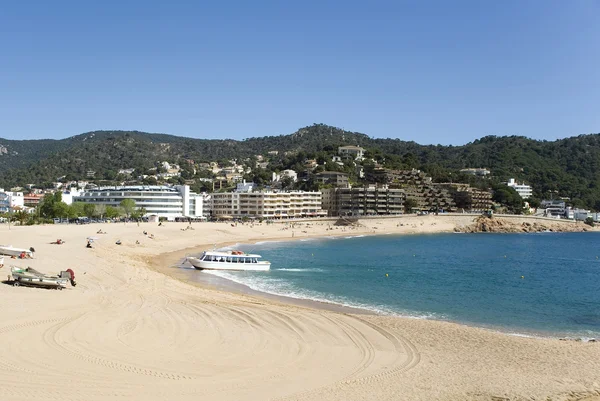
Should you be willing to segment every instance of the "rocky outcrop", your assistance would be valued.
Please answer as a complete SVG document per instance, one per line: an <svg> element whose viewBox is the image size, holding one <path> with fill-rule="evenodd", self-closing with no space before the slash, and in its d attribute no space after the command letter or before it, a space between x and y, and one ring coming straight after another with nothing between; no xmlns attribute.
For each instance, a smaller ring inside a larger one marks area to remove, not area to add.
<svg viewBox="0 0 600 401"><path fill-rule="evenodd" d="M483 232L504 233L541 232L580 232L589 231L590 227L582 223L541 221L530 221L518 222L503 218L482 216L475 219L472 225L454 228L454 232L471 233Z"/></svg>

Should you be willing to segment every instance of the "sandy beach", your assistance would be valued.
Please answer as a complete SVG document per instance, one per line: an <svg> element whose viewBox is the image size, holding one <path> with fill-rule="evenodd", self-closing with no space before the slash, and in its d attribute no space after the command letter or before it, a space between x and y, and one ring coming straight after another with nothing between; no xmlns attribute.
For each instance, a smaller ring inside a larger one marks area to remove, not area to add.
<svg viewBox="0 0 600 401"><path fill-rule="evenodd" d="M0 401L38 400L404 400L600 400L600 343L519 337L453 323L335 311L186 283L177 279L177 270L172 267L181 257L216 245L353 234L416 233L452 232L455 228L472 224L473 216L426 216L362 220L359 228L332 227L332 221L298 223L293 228L283 223L233 226L229 223L194 223L187 231L188 223L145 223L35 226L27 227L0 225L0 244L36 249L34 259L6 259L0 277L6 280L12 264L54 274L71 267L75 272L78 285L59 291L0 284ZM97 237L91 250L85 247L87 236ZM63 245L50 244L60 238Z"/></svg>

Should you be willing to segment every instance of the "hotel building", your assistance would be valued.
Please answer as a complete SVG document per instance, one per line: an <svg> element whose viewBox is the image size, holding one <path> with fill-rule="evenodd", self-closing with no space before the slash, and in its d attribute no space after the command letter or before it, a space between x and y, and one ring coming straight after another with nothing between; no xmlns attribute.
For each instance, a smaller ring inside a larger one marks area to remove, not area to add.
<svg viewBox="0 0 600 401"><path fill-rule="evenodd" d="M316 192L293 191L291 192L246 192L212 193L212 213L213 217L227 216L236 217L278 218L276 219L287 218L315 217L326 216L328 212L321 209L321 192Z"/></svg>
<svg viewBox="0 0 600 401"><path fill-rule="evenodd" d="M331 188L323 190L323 208L327 209L330 216L353 216L376 215L391 215L402 214L404 211L404 202L406 198L405 190L399 189L393 189L386 186L370 186L366 187L340 188Z"/></svg>
<svg viewBox="0 0 600 401"><path fill-rule="evenodd" d="M190 217L194 218L203 217L203 196L190 191L190 187L186 185L172 187L164 186L141 186L109 187L87 190L80 195L73 198L74 202L83 202L108 205L116 207L125 199L130 199L134 200L138 209L142 207L146 209L146 216L154 215L160 217L164 217L170 220L180 217Z"/></svg>

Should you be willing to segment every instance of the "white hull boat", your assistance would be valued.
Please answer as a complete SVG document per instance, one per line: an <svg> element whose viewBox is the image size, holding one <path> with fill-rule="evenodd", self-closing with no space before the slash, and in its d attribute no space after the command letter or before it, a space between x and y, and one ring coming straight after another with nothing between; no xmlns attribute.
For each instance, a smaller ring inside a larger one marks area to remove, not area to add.
<svg viewBox="0 0 600 401"><path fill-rule="evenodd" d="M46 275L34 269L30 268L23 269L14 266L10 269L14 280L13 283L14 286L27 285L51 288L61 290L66 287L69 280L68 278Z"/></svg>
<svg viewBox="0 0 600 401"><path fill-rule="evenodd" d="M198 270L221 270L244 271L269 271L271 263L267 261L262 261L260 255L252 254L247 254L240 251L219 252L217 251L205 251L199 258L193 257L187 257L187 261Z"/></svg>
<svg viewBox="0 0 600 401"><path fill-rule="evenodd" d="M22 253L25 253L26 257L32 257L32 253L30 250L21 248L16 248L11 245L0 245L0 255L3 255L19 257Z"/></svg>

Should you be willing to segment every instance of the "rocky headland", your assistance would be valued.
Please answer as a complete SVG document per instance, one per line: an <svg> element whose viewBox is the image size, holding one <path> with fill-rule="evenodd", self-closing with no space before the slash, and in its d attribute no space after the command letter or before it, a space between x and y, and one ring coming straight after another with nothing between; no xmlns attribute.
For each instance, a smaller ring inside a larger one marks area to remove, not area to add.
<svg viewBox="0 0 600 401"><path fill-rule="evenodd" d="M594 230L592 227L581 222L541 220L537 221L521 221L528 218L510 218L481 216L476 218L472 224L454 228L454 232L471 233L485 232L502 233L508 233L563 232L584 232Z"/></svg>

